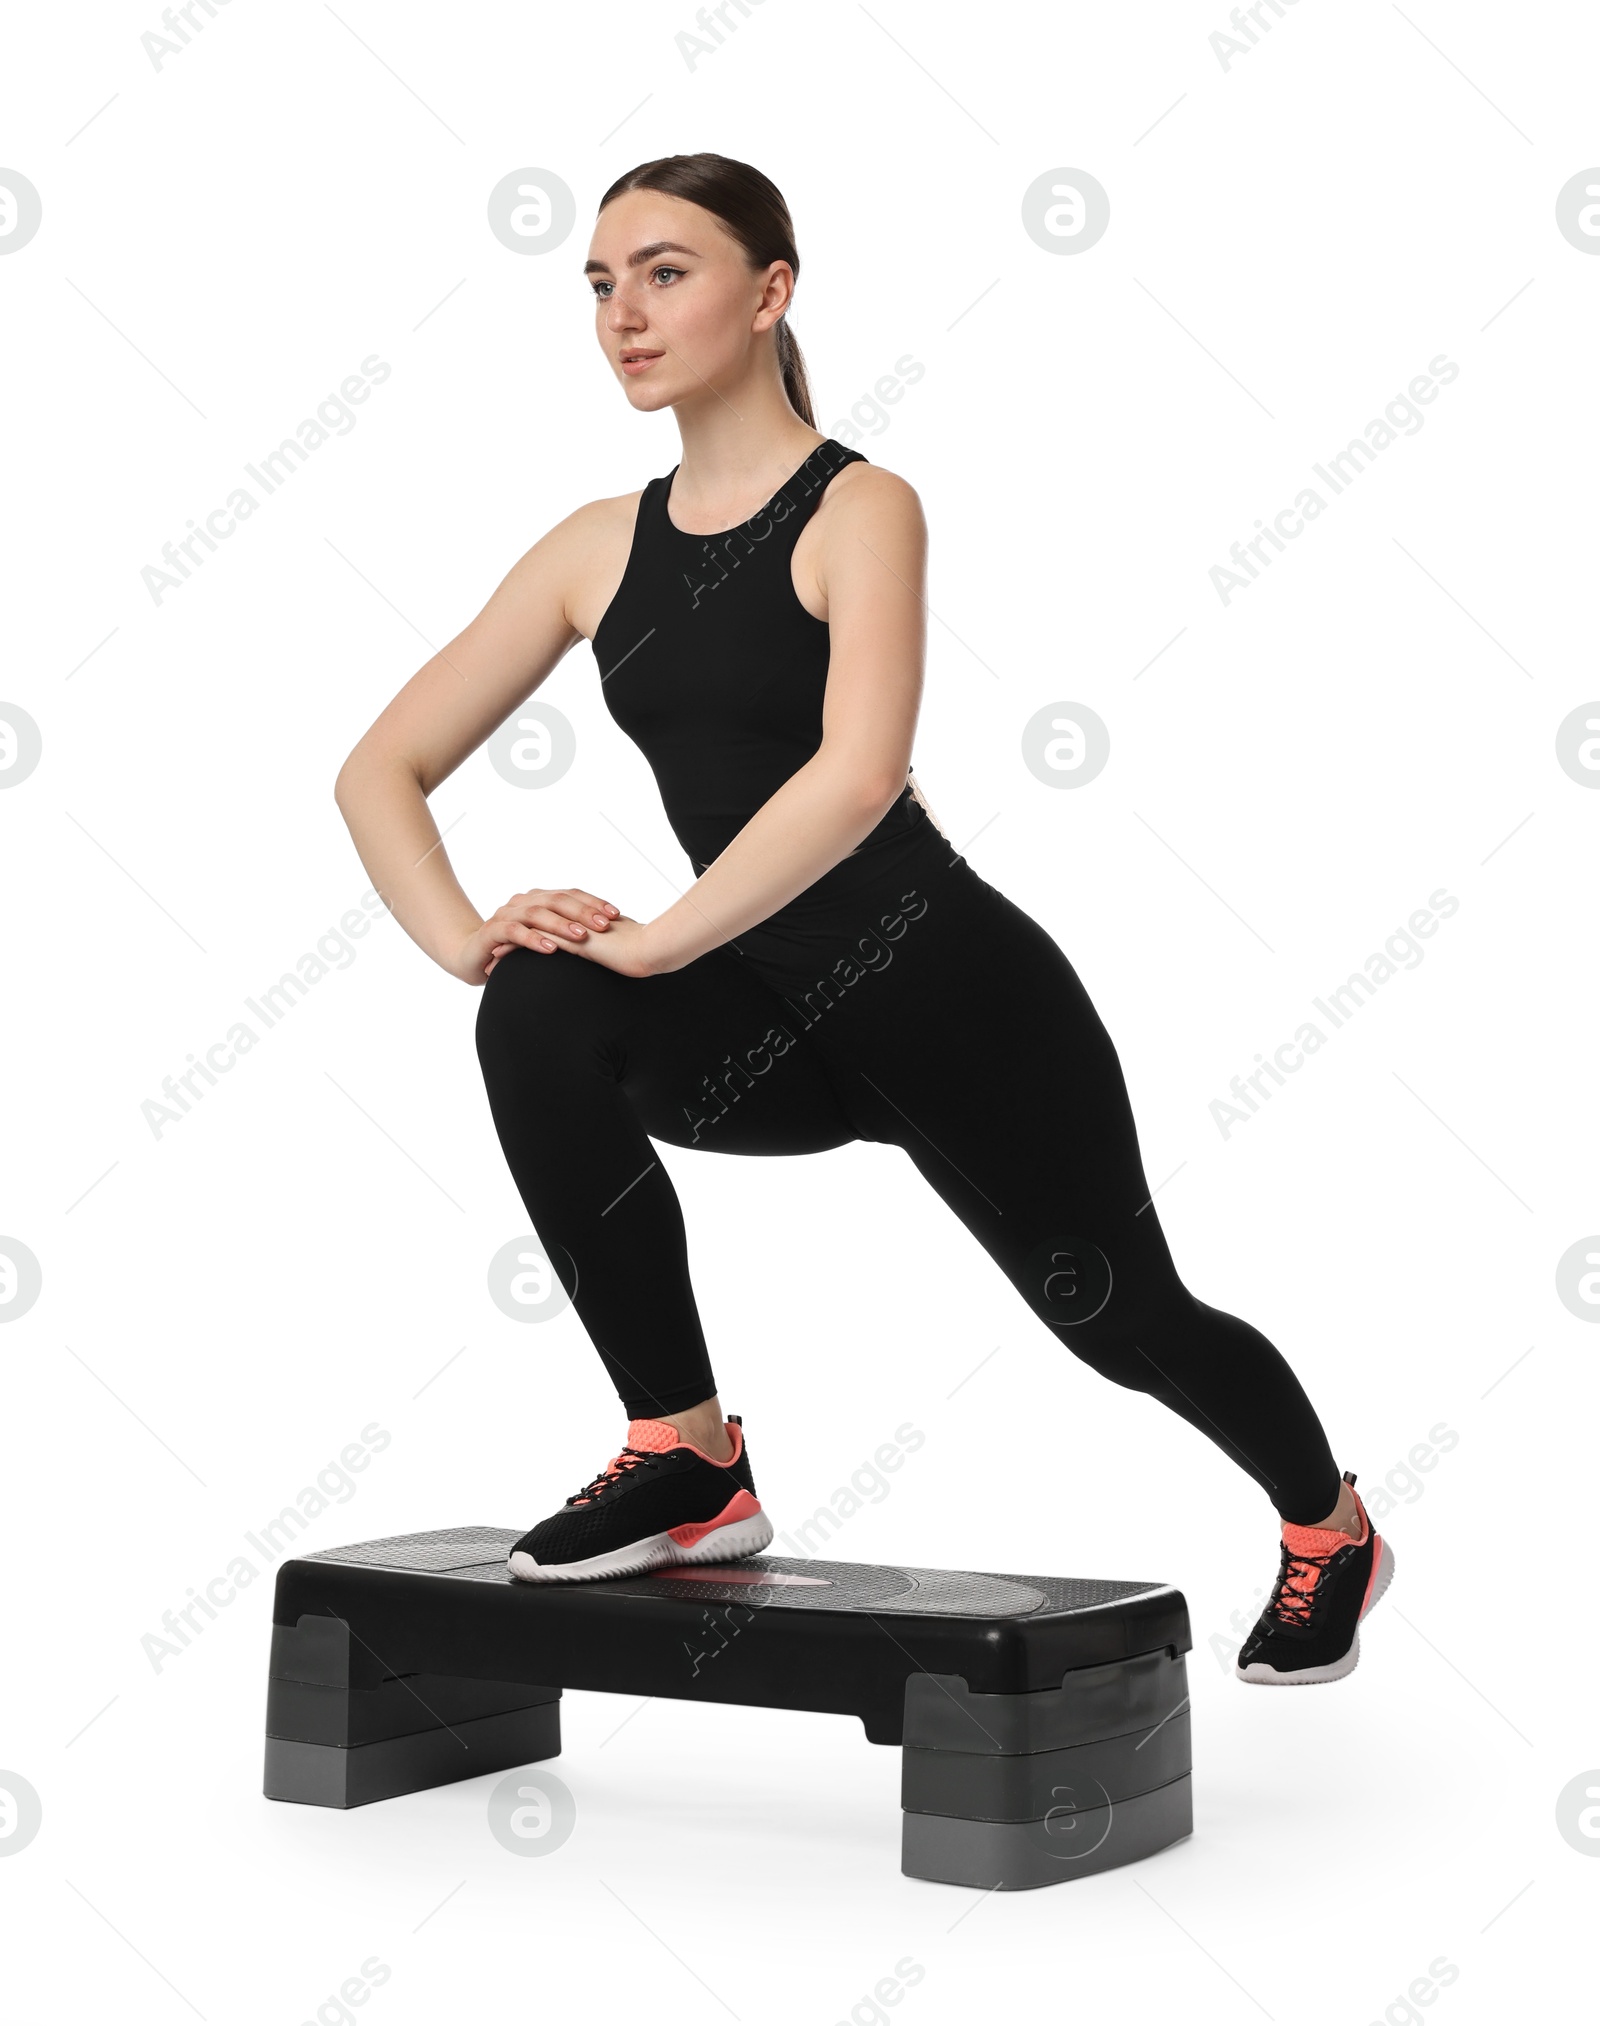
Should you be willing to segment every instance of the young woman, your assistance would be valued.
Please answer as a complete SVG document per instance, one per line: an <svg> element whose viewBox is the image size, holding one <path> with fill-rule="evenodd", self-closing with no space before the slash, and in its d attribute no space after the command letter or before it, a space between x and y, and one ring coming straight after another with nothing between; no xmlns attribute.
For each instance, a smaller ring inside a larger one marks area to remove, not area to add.
<svg viewBox="0 0 1600 2026"><path fill-rule="evenodd" d="M682 460L639 492L588 503L555 526L512 568L479 615L402 689L347 758L335 791L364 866L404 930L450 974L482 990L475 1035L495 1127L528 1214L630 1417L625 1442L607 1466L514 1546L511 1570L526 1581L586 1580L676 1562L726 1562L770 1543L739 1416L723 1417L688 1271L680 1203L650 1141L762 1157L813 1152L861 1139L900 1147L1061 1342L1111 1381L1150 1394L1207 1436L1265 1489L1282 1522L1278 1583L1238 1658L1239 1677L1266 1684L1334 1680L1356 1666L1359 1621L1387 1583L1392 1561L1290 1367L1256 1328L1193 1297L1177 1274L1150 1197L1117 1053L1072 965L1044 929L976 873L934 820L909 771L924 654L924 520L912 486L818 431L788 313L800 265L786 203L766 176L713 153L643 163L605 192L585 264L601 352L635 411L674 410ZM455 880L425 798L538 687L580 637L592 643L609 712L645 753L695 877L677 901L647 922L580 886L517 892L485 920Z"/></svg>

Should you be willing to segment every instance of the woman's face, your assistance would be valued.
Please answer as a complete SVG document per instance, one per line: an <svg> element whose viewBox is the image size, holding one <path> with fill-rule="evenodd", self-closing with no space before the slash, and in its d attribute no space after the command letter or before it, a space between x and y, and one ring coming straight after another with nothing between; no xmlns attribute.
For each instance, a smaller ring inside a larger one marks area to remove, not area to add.
<svg viewBox="0 0 1600 2026"><path fill-rule="evenodd" d="M626 192L605 208L596 222L584 275L595 296L596 331L601 347L635 410L651 412L733 386L748 369L756 339L776 322L793 289L792 269L781 260L753 273L742 249L711 212L683 199L643 190Z"/></svg>

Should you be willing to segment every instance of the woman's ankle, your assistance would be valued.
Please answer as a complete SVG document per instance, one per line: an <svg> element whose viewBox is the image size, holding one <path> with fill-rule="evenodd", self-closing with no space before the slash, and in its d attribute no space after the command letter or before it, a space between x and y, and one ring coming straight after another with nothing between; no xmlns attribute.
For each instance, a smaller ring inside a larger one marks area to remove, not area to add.
<svg viewBox="0 0 1600 2026"><path fill-rule="evenodd" d="M688 1409L662 1414L656 1418L676 1428L682 1437L716 1461L725 1462L732 1458L733 1448L717 1398L713 1397Z"/></svg>
<svg viewBox="0 0 1600 2026"><path fill-rule="evenodd" d="M1341 1481L1338 1498L1331 1513L1314 1524L1321 1529L1344 1532L1352 1538L1359 1538L1362 1532L1362 1520L1353 1489L1348 1482Z"/></svg>

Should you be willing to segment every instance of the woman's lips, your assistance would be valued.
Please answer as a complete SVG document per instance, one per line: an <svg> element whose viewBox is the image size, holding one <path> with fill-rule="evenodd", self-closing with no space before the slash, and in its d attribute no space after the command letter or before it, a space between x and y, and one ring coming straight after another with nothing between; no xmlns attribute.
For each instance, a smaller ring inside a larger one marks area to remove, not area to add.
<svg viewBox="0 0 1600 2026"><path fill-rule="evenodd" d="M664 354L658 351L630 356L624 355L620 362L622 372L629 374L639 373L652 364Z"/></svg>

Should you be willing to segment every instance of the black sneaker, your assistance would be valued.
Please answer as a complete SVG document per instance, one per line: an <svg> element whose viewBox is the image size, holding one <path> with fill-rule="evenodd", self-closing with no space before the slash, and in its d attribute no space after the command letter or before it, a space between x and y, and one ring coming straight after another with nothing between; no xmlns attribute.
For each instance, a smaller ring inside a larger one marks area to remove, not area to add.
<svg viewBox="0 0 1600 2026"><path fill-rule="evenodd" d="M732 1458L720 1464L689 1442L669 1423L643 1417L629 1421L626 1445L600 1474L515 1544L507 1557L512 1575L526 1581L571 1581L609 1577L672 1564L718 1563L761 1552L773 1540L773 1527L757 1500L740 1417L730 1415L725 1425L733 1446Z"/></svg>
<svg viewBox="0 0 1600 2026"><path fill-rule="evenodd" d="M1334 1681L1352 1672L1359 1661L1359 1623L1389 1585L1395 1564L1391 1548L1375 1531L1358 1493L1355 1500L1364 1529L1358 1540L1340 1530L1283 1523L1280 1571L1274 1591L1237 1657L1235 1673L1243 1681L1273 1685L1295 1685ZM1355 1473L1345 1471L1344 1481L1354 1487Z"/></svg>

